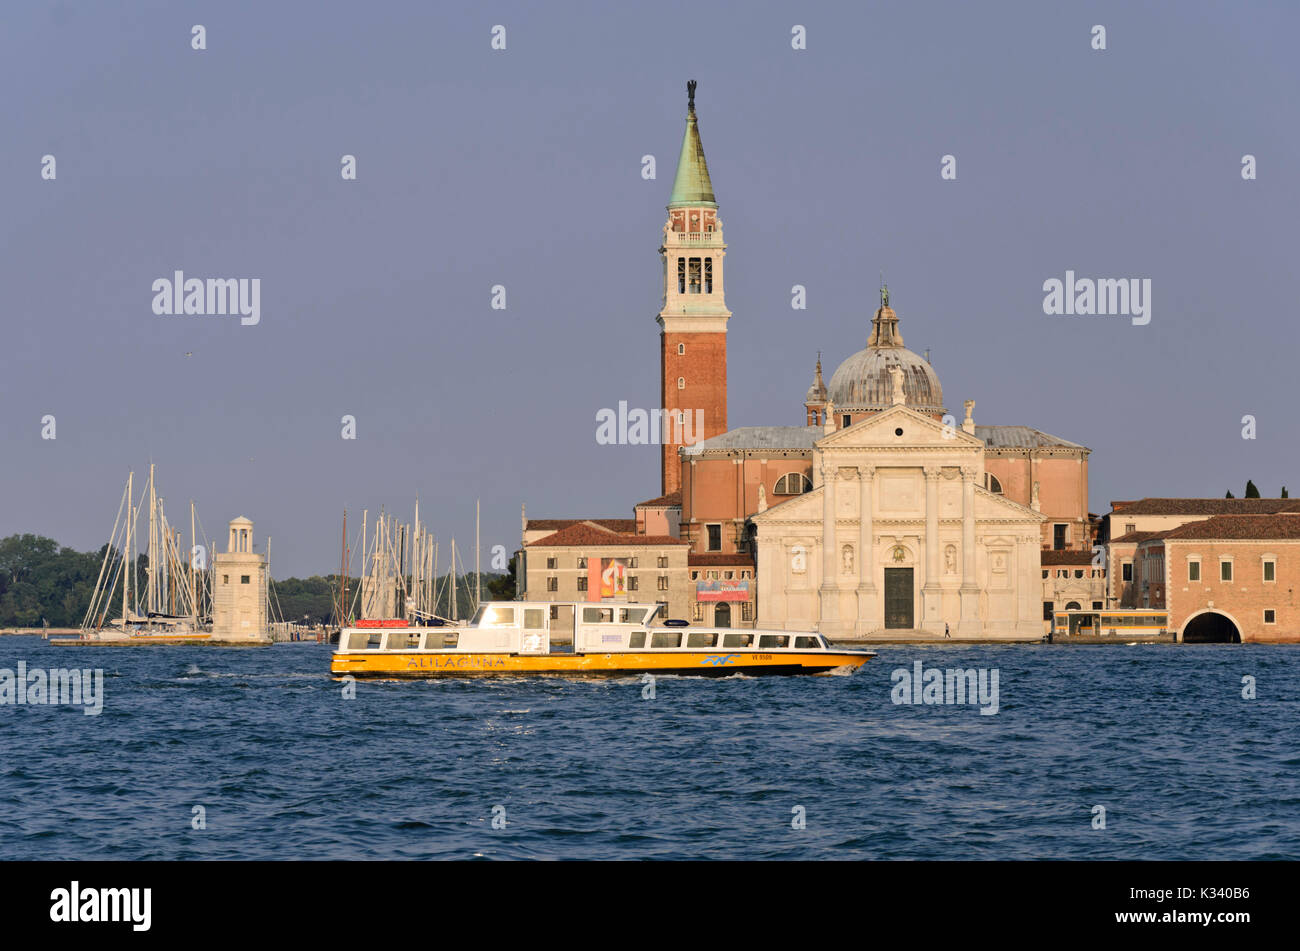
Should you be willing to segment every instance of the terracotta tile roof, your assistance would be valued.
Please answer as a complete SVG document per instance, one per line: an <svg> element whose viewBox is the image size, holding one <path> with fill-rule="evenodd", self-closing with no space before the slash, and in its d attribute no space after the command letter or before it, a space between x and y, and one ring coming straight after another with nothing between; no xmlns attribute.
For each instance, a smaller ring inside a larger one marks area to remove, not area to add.
<svg viewBox="0 0 1300 951"><path fill-rule="evenodd" d="M750 555L742 553L690 553L688 557L688 566L731 566L754 567L754 560Z"/></svg>
<svg viewBox="0 0 1300 951"><path fill-rule="evenodd" d="M682 505L682 494L680 490L675 492L652 499L638 503L634 508L649 507L669 507Z"/></svg>
<svg viewBox="0 0 1300 951"><path fill-rule="evenodd" d="M1226 515L1269 514L1290 510L1300 510L1300 499L1262 498L1256 499L1198 498L1146 498L1124 504L1113 513L1121 512L1125 515L1199 515L1207 516Z"/></svg>
<svg viewBox="0 0 1300 951"><path fill-rule="evenodd" d="M687 545L690 543L670 536L654 536L612 532L593 525L579 523L571 525L557 532L530 543L529 547L659 547Z"/></svg>
<svg viewBox="0 0 1300 951"><path fill-rule="evenodd" d="M1276 539L1300 539L1300 512L1295 511L1279 514L1239 515L1224 515L1186 524L1163 534L1166 539L1223 539L1227 540Z"/></svg>
<svg viewBox="0 0 1300 951"><path fill-rule="evenodd" d="M1119 543L1140 543L1153 538L1162 538L1168 536L1168 530L1163 531L1137 531L1125 534L1111 540L1112 544Z"/></svg>
<svg viewBox="0 0 1300 951"><path fill-rule="evenodd" d="M1093 552L1081 550L1042 550L1041 555L1041 566L1068 565L1090 566L1093 558Z"/></svg>
<svg viewBox="0 0 1300 951"><path fill-rule="evenodd" d="M610 532L623 533L636 533L636 520L620 518L566 519L533 519L529 518L527 524L527 531L559 531L575 525L580 525L584 524L598 527Z"/></svg>

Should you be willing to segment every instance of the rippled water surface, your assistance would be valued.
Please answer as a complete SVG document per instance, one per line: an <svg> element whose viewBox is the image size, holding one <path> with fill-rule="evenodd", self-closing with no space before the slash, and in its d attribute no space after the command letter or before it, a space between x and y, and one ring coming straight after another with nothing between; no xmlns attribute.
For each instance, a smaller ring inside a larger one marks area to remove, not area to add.
<svg viewBox="0 0 1300 951"><path fill-rule="evenodd" d="M327 675L329 647L286 643L262 650L197 647L67 648L30 637L0 637L0 668L71 666L104 668L105 702L99 717L72 707L0 706L0 855L9 859L372 858L1281 858L1300 859L1300 648L1260 646L886 647L853 677L661 679L649 700L639 680L481 680L358 684L350 701ZM919 661L927 667L992 668L999 673L999 712L985 716L976 706L900 705L891 702L891 672ZM1244 676L1256 678L1258 699L1242 699ZM191 828L195 805L205 809L206 829ZM1096 805L1105 806L1106 829L1093 829ZM505 829L492 828L495 806L504 807ZM801 806L807 828L791 828Z"/></svg>

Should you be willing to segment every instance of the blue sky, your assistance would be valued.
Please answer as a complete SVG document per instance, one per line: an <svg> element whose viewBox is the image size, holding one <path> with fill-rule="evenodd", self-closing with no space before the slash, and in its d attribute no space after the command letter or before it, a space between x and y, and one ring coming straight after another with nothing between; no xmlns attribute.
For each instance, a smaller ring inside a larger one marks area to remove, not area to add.
<svg viewBox="0 0 1300 951"><path fill-rule="evenodd" d="M865 343L883 269L909 349L930 350L951 412L973 397L979 424L1027 424L1091 447L1091 509L1143 495L1239 495L1249 477L1269 496L1295 477L1295 230L1300 133L1294 120L1296 6L1258 3L928 4L225 3L12 4L0 37L0 275L6 295L0 365L0 535L31 530L87 550L106 541L126 473L154 461L174 519L194 497L209 536L241 513L272 537L276 576L337 570L341 510L420 511L441 540L472 546L475 498L483 499L483 545L517 546L520 502L535 516L622 515L659 491L656 447L597 445L595 415L603 407L655 405L658 395L659 236L685 116L685 80L696 78L701 133L726 230L730 425L797 425L818 349L827 373ZM1152 323L1044 316L1042 283L1066 273L1152 280ZM262 321L153 315L151 282L180 268L189 276L261 278ZM806 285L808 310L790 309L791 285ZM357 181L340 179L342 155L357 156ZM190 49L191 25L207 27L207 50ZM1242 181L1242 155L1257 156L1258 180ZM957 157L957 180L940 180L942 155ZM807 27L807 50L790 49L792 25ZM356 416L357 440L340 439L342 415ZM492 25L506 26L506 50L490 49ZM1091 49L1092 25L1106 26L1107 50ZM57 180L40 179L44 154L56 156ZM658 179L641 179L644 154L657 157ZM490 309L495 284L507 287L507 310ZM1240 438L1245 414L1257 417L1257 439ZM56 416L57 439L40 438L44 415Z"/></svg>

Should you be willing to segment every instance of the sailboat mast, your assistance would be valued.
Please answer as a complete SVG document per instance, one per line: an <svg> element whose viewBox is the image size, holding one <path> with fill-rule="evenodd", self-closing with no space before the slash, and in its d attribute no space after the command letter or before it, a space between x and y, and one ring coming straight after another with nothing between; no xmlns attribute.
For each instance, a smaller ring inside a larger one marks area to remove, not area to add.
<svg viewBox="0 0 1300 951"><path fill-rule="evenodd" d="M128 474L127 493L127 515L126 536L123 553L123 600L122 621L124 630L128 619L129 601L132 574L134 569L131 553L134 508L133 489L133 471Z"/></svg>
<svg viewBox="0 0 1300 951"><path fill-rule="evenodd" d="M453 537L451 547L450 595L451 620L458 620L458 615L456 573L455 540Z"/></svg>
<svg viewBox="0 0 1300 951"><path fill-rule="evenodd" d="M195 525L195 510L194 501L191 500L190 508L191 524L190 569L190 593L191 609L195 617L196 623L199 613L197 592L195 558L196 550Z"/></svg>
<svg viewBox="0 0 1300 951"><path fill-rule="evenodd" d="M481 500L476 499L476 532L475 555L475 570L476 583L475 604L476 608L481 602L481 580L480 557L480 526Z"/></svg>
<svg viewBox="0 0 1300 951"><path fill-rule="evenodd" d="M344 624L346 589L347 555L347 511L345 507L343 515L343 523L341 549L341 559L340 582L337 622L341 630Z"/></svg>

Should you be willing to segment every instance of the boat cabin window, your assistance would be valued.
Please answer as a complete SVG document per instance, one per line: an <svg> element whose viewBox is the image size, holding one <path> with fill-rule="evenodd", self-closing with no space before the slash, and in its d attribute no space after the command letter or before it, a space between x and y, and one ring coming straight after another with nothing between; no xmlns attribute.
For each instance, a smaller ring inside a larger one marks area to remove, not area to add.
<svg viewBox="0 0 1300 951"><path fill-rule="evenodd" d="M378 649L380 646L381 633L377 631L373 632L354 632L349 635L348 646L348 650L355 650Z"/></svg>
<svg viewBox="0 0 1300 951"><path fill-rule="evenodd" d="M646 608L623 608L619 610L619 623L642 624L646 613Z"/></svg>
<svg viewBox="0 0 1300 951"><path fill-rule="evenodd" d="M614 608L608 608L584 607L583 612L583 624L590 624L612 623L614 620Z"/></svg>
<svg viewBox="0 0 1300 951"><path fill-rule="evenodd" d="M644 649L646 641L646 631L635 631L630 634L629 639L629 647L633 649Z"/></svg>
<svg viewBox="0 0 1300 951"><path fill-rule="evenodd" d="M526 608L524 611L524 627L531 630L544 629L546 625L544 615L544 609L540 608Z"/></svg>
<svg viewBox="0 0 1300 951"><path fill-rule="evenodd" d="M426 647L429 649L448 648L456 648L458 644L459 632L442 632L440 633L427 635Z"/></svg>
<svg viewBox="0 0 1300 951"><path fill-rule="evenodd" d="M795 647L799 649L819 649L821 645L819 638L815 636L797 636L795 639Z"/></svg>
<svg viewBox="0 0 1300 951"><path fill-rule="evenodd" d="M687 646L694 648L711 648L716 646L718 637L717 632L690 632L687 637Z"/></svg>
<svg viewBox="0 0 1300 951"><path fill-rule="evenodd" d="M723 646L729 648L737 648L752 647L754 634L728 633L723 636Z"/></svg>
<svg viewBox="0 0 1300 951"><path fill-rule="evenodd" d="M388 636L387 649L392 650L398 650L418 648L420 640L422 635L418 632L391 632Z"/></svg>
<svg viewBox="0 0 1300 951"><path fill-rule="evenodd" d="M680 647L681 643L681 631L657 631L652 634L651 643L651 648L673 648Z"/></svg>
<svg viewBox="0 0 1300 951"><path fill-rule="evenodd" d="M486 605L479 608L474 617L472 624L479 627L515 627L515 609L511 607L505 607L498 605Z"/></svg>
<svg viewBox="0 0 1300 951"><path fill-rule="evenodd" d="M789 635L760 635L759 645L760 649L781 648L789 647Z"/></svg>

